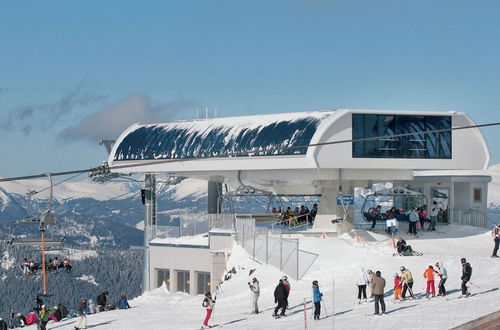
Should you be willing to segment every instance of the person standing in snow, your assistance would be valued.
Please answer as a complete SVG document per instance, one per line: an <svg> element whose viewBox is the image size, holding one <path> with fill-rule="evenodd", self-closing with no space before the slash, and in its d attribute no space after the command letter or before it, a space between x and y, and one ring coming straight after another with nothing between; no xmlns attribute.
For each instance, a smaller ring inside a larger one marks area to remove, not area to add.
<svg viewBox="0 0 500 330"><path fill-rule="evenodd" d="M372 287L372 293L374 297L375 307L375 311L374 315L379 315L381 315L385 313L386 309L384 298L385 279L381 277L381 273L380 271L376 271L374 280L373 281L371 285ZM381 309L381 313L379 314L379 304L380 302Z"/></svg>
<svg viewBox="0 0 500 330"><path fill-rule="evenodd" d="M394 300L402 300L402 284L401 286L402 279L399 275L398 273L394 273Z"/></svg>
<svg viewBox="0 0 500 330"><path fill-rule="evenodd" d="M428 230L433 231L437 230L435 228L437 223L437 219L439 211L439 209L438 205L436 201L433 201L432 205L429 212L430 220L431 220L429 225Z"/></svg>
<svg viewBox="0 0 500 330"><path fill-rule="evenodd" d="M419 219L416 206L413 206L411 210L407 212L407 214L409 218L409 230L408 234L412 234L415 235L417 234L416 229L416 224Z"/></svg>
<svg viewBox="0 0 500 330"><path fill-rule="evenodd" d="M86 329L87 327L87 322L85 310L88 308L86 299L85 298L81 298L80 300L79 307L79 318L76 323L74 327L76 328L74 329Z"/></svg>
<svg viewBox="0 0 500 330"><path fill-rule="evenodd" d="M286 309L288 309L289 301L288 303L288 298L290 293L291 287L287 279L287 276L283 276L282 278L283 282L283 285L285 289L286 293Z"/></svg>
<svg viewBox="0 0 500 330"><path fill-rule="evenodd" d="M423 276L427 279L426 294L426 298L429 298L429 294L433 293L432 294L432 297L435 297L435 293L434 276L434 270L432 266L430 264L429 267L424 271Z"/></svg>
<svg viewBox="0 0 500 330"><path fill-rule="evenodd" d="M252 314L257 314L259 313L258 306L258 300L260 293L260 288L258 280L254 277L251 282L248 282L249 287L252 293Z"/></svg>
<svg viewBox="0 0 500 330"><path fill-rule="evenodd" d="M212 313L216 299L214 296L213 300L210 292L205 293L205 297L202 303L202 306L206 308L206 316L204 320L203 325L205 327L209 327L208 322L212 314Z"/></svg>
<svg viewBox="0 0 500 330"><path fill-rule="evenodd" d="M368 277L368 281L367 283L370 287L370 298L374 296L373 295L371 291L371 283L372 283L375 276L375 275L371 269L368 269L367 273Z"/></svg>
<svg viewBox="0 0 500 330"><path fill-rule="evenodd" d="M314 317L315 321L320 319L320 315L321 303L323 294L320 292L319 287L318 280L317 282L316 280L312 282L313 296L313 300L315 308L314 313Z"/></svg>
<svg viewBox="0 0 500 330"><path fill-rule="evenodd" d="M412 286L413 288L413 280L411 272L403 266L400 267L403 286L402 298L405 299L407 289L409 292L411 297L414 299L415 297L413 293Z"/></svg>
<svg viewBox="0 0 500 330"><path fill-rule="evenodd" d="M281 280L280 278L279 282L274 291L274 295L275 303L279 304L274 308L273 317L278 317L278 312L281 308L281 314L280 312L279 316L285 316L286 302L286 296L287 296L285 287L284 286L282 278Z"/></svg>
<svg viewBox="0 0 500 330"><path fill-rule="evenodd" d="M444 267L442 262L438 262L435 264L436 268L435 272L439 275L440 279L440 281L438 285L438 296L445 296L447 292L446 291L445 287L445 283L447 279L447 272L445 268Z"/></svg>
<svg viewBox="0 0 500 330"><path fill-rule="evenodd" d="M492 232L492 236L494 241L494 247L493 252L491 257L496 258L498 258L499 257L497 253L499 248L500 242L500 224L498 224L493 228Z"/></svg>
<svg viewBox="0 0 500 330"><path fill-rule="evenodd" d="M363 267L360 267L357 277L358 295L358 304L361 304L361 299L362 295L365 303L367 302L366 288L370 280L368 277L367 273L365 272Z"/></svg>
<svg viewBox="0 0 500 330"><path fill-rule="evenodd" d="M472 269L470 265L466 260L465 258L461 258L462 268L462 278L461 276L462 283L461 287L462 291L462 297L468 297L470 294L467 289L466 283L467 284L468 280L469 282L472 274Z"/></svg>

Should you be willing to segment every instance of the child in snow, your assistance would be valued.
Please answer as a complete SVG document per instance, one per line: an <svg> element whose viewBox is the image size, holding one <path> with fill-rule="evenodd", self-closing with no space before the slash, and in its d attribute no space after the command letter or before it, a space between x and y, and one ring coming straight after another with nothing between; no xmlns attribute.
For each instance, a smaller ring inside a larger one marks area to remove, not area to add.
<svg viewBox="0 0 500 330"><path fill-rule="evenodd" d="M274 293L275 303L277 303L278 304L274 310L273 315L273 317L278 317L278 311L281 309L281 313L279 315L281 316L285 316L286 302L286 290L284 286L283 281L284 280L280 279L278 284L275 289Z"/></svg>
<svg viewBox="0 0 500 330"><path fill-rule="evenodd" d="M312 282L313 296L313 300L315 308L314 313L314 319L319 321L320 317L321 302L323 294L320 292L318 282L316 280Z"/></svg>
<svg viewBox="0 0 500 330"><path fill-rule="evenodd" d="M434 276L434 270L432 266L430 264L429 267L425 270L423 275L427 280L426 294L426 298L429 298L429 294L432 293L432 297L435 297L435 293Z"/></svg>
<svg viewBox="0 0 500 330"><path fill-rule="evenodd" d="M213 300L210 292L205 293L205 297L202 303L202 306L206 308L206 316L204 320L203 326L206 327L208 327L208 322L210 318L214 307L215 301L216 298L214 296Z"/></svg>
<svg viewBox="0 0 500 330"><path fill-rule="evenodd" d="M258 300L260 293L260 289L258 280L254 277L251 283L249 281L248 284L250 289L252 293L252 314L257 314L259 313L258 308Z"/></svg>
<svg viewBox="0 0 500 330"><path fill-rule="evenodd" d="M462 278L461 276L462 283L461 287L462 291L462 297L467 297L470 295L467 289L466 283L470 280L472 272L472 269L470 265L466 260L465 258L461 258L462 270Z"/></svg>
<svg viewBox="0 0 500 330"><path fill-rule="evenodd" d="M402 300L402 279L399 275L398 273L394 273L394 300Z"/></svg>
<svg viewBox="0 0 500 330"><path fill-rule="evenodd" d="M125 294L123 293L122 292L119 296L118 307L120 309L126 309L130 308L130 304L129 306L128 301Z"/></svg>
<svg viewBox="0 0 500 330"><path fill-rule="evenodd" d="M401 276L403 285L402 298L405 299L407 290L408 290L413 300L414 299L415 299L412 288L413 286L413 280L411 272L403 266L400 267L401 272Z"/></svg>
<svg viewBox="0 0 500 330"><path fill-rule="evenodd" d="M39 312L39 318L40 322L39 327L40 325L40 330L46 330L46 324L47 324L49 320L48 315L49 317L49 311L47 310L45 305L43 305L42 304L41 309Z"/></svg>

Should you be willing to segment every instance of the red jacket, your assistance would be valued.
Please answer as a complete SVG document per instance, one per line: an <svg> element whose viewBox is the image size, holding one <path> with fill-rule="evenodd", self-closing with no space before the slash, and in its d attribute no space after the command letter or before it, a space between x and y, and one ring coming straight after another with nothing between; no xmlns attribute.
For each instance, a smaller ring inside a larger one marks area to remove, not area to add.
<svg viewBox="0 0 500 330"><path fill-rule="evenodd" d="M427 277L427 281L434 281L434 270L431 268L427 268L424 273L423 275L426 279Z"/></svg>
<svg viewBox="0 0 500 330"><path fill-rule="evenodd" d="M395 278L394 279L394 285L395 289L400 289L402 288L401 281L401 277L399 276Z"/></svg>

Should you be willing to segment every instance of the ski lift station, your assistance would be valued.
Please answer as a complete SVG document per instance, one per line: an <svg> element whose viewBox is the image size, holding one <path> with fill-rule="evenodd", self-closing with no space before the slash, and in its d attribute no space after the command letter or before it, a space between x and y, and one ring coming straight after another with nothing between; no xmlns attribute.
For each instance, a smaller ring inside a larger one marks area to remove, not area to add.
<svg viewBox="0 0 500 330"><path fill-rule="evenodd" d="M482 215L486 210L489 176L480 173L489 165L490 155L484 136L471 118L463 112L392 111L339 109L223 118L211 118L150 124L134 124L123 132L113 146L108 161L112 171L145 174L145 255L146 261L144 289L154 288L166 281L171 291L182 291L197 295L211 287L213 291L224 274L227 255L239 235L235 221L242 217L224 205L231 195L257 194L271 196L318 196L318 209L313 225L298 231L302 234L335 236L369 224L362 217L362 208L378 205L407 209L413 206L424 206L436 202L440 209L438 221L444 224L475 212ZM207 235L167 240L155 237L156 215L155 180L157 175L195 178L207 180L208 200L207 215L211 220ZM273 214L245 215L259 222L272 221ZM374 184L383 184L377 195L372 188ZM366 188L372 191L360 195Z"/></svg>

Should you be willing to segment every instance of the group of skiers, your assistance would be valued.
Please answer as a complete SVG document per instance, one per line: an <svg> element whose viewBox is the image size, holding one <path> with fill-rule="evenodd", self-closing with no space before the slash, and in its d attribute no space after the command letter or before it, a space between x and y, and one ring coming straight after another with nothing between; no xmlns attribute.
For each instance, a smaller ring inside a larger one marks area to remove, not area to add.
<svg viewBox="0 0 500 330"><path fill-rule="evenodd" d="M53 259L49 259L45 266L46 271L51 272L56 272L60 269L64 269L68 273L72 271L72 266L70 260L67 258L63 258L62 263L57 256ZM24 258L23 262L20 265L21 270L24 277L35 274L37 274L41 267L40 263L35 263L32 259Z"/></svg>
<svg viewBox="0 0 500 330"><path fill-rule="evenodd" d="M97 308L91 298L88 302L85 298L81 298L79 302L79 313L69 312L65 305L61 303L51 309L48 308L40 296L35 296L35 308L25 316L20 313L12 312L9 324L2 319L0 319L0 330L4 330L3 325L5 323L5 329L10 328L21 328L28 325L37 324L39 330L46 330L46 326L49 321L58 322L65 318L79 317L75 325L75 329L86 329L87 325L86 315L102 311L111 310L117 308L122 309L126 309L130 308L125 294L123 293L119 294L119 299L116 305L108 305L107 300L108 292L106 290L97 297Z"/></svg>
<svg viewBox="0 0 500 330"><path fill-rule="evenodd" d="M381 275L380 271L373 272L369 269L366 273L361 266L357 277L358 295L358 304L362 304L362 297L366 303L367 301L366 287L370 284L371 294L375 303L375 314L379 316L379 303L381 307L381 314L385 313L386 309L384 299L385 280ZM448 276L447 271L442 262L436 262L433 268L432 264L424 271L423 276L426 281L426 298L435 297L435 274L439 275L438 296L446 296L447 292L445 286ZM406 294L409 293L411 299L416 299L413 290L414 279L411 272L404 266L399 267L402 274L394 273L394 300L400 300L402 301L406 299ZM459 297L467 297L470 295L467 288L467 284L470 280L472 273L472 268L465 258L461 258L462 270L461 285L462 295Z"/></svg>

